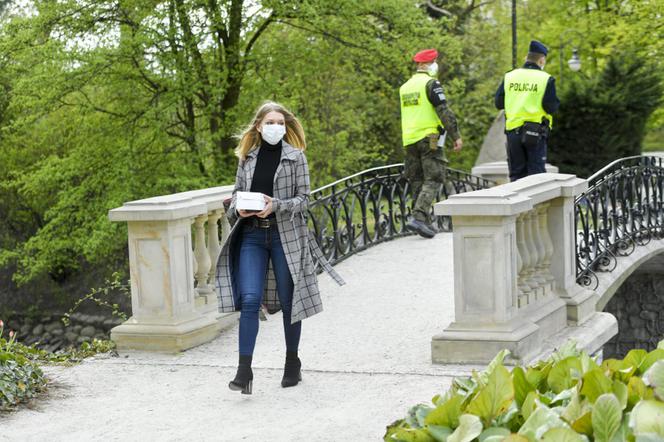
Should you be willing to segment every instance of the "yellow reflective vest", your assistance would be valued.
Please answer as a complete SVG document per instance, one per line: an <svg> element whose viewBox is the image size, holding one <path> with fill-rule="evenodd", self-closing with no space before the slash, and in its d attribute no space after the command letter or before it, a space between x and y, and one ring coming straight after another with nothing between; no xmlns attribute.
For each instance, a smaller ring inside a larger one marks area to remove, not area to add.
<svg viewBox="0 0 664 442"><path fill-rule="evenodd" d="M542 101L550 74L538 69L519 68L506 73L504 79L506 130L511 130L520 127L526 122L532 122L541 123L544 116L549 120L549 128L552 127L553 119L551 115L546 113L542 106Z"/></svg>
<svg viewBox="0 0 664 442"><path fill-rule="evenodd" d="M426 84L433 79L426 73L418 72L400 87L401 117L403 146L406 146L415 143L430 134L438 134L438 128L442 123L435 111L434 107L429 100L426 93Z"/></svg>

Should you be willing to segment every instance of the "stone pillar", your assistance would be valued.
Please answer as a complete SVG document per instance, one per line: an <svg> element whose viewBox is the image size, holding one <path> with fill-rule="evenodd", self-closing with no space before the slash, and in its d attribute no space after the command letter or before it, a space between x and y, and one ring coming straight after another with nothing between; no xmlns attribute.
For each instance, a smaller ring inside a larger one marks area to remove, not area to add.
<svg viewBox="0 0 664 442"><path fill-rule="evenodd" d="M128 222L130 274L132 299L132 316L124 323L111 330L111 338L120 350L131 349L177 352L198 345L211 339L217 332L215 321L196 312L193 268L190 219L168 221Z"/></svg>
<svg viewBox="0 0 664 442"><path fill-rule="evenodd" d="M575 218L575 197L587 190L587 182L585 181L574 183L570 183L562 188L561 196L550 201L547 224L551 240L555 246L551 254L550 270L554 279L555 293L567 303L567 320L572 324L581 324L594 314L598 297L594 291L579 286L576 282L576 242L577 228Z"/></svg>
<svg viewBox="0 0 664 442"><path fill-rule="evenodd" d="M510 349L512 361L527 362L547 351L545 341L561 333L568 333L567 313L568 304L558 296L551 296L553 283L559 284L559 278L571 290L570 284L575 284L570 261L562 266L568 272L561 276L555 272L563 256L574 257L574 224L566 212L555 209L557 202L569 199L573 210L574 196L584 188L586 182L571 175L553 174L539 174L494 188L454 195L435 205L435 214L451 216L454 227L454 245L455 319L442 332L432 338L432 360L436 363L487 363L502 349ZM578 331L580 347L593 352L604 343L596 336L609 336L615 321L610 318L598 317L596 332ZM549 204L547 224L542 220ZM547 280L549 267L555 281ZM550 235L540 230L548 226ZM571 330L570 337L575 338L575 330Z"/></svg>
<svg viewBox="0 0 664 442"><path fill-rule="evenodd" d="M517 259L517 243L516 220L519 214L530 209L532 204L525 198L499 187L473 192L453 196L444 202L435 204L435 214L452 216L454 231L455 319L443 332L432 339L432 359L434 363L487 363L503 348L509 349L515 359L521 359L533 352L538 340L538 326L526 321L518 314ZM481 278L476 277L479 270L483 273Z"/></svg>
<svg viewBox="0 0 664 442"><path fill-rule="evenodd" d="M111 210L109 214L110 221L126 221L128 226L128 242L132 305L132 316L124 323L111 330L111 337L120 351L129 349L174 352L181 351L209 341L218 335L221 328L220 315L217 311L209 312L197 308L196 302L198 297L194 285L194 251L192 245L192 224L194 220L198 243L196 247L199 289L203 295L212 294L216 302L216 296L207 282L210 268L213 264L205 243L205 230L204 225L209 213L222 207L222 200L232 192L232 186L188 192L126 203L123 207Z"/></svg>

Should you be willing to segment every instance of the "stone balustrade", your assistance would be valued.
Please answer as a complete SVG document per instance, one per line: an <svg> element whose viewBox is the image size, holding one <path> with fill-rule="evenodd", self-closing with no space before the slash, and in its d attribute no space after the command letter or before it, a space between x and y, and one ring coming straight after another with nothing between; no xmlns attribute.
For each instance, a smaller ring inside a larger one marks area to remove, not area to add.
<svg viewBox="0 0 664 442"><path fill-rule="evenodd" d="M496 161L479 164L472 168L471 175L490 180L498 184L502 184L509 183L509 170L508 163L505 159L500 161ZM545 167L546 172L551 173L559 173L559 168L546 162ZM501 135L504 145L504 134L501 133Z"/></svg>
<svg viewBox="0 0 664 442"><path fill-rule="evenodd" d="M453 225L454 261L455 319L443 332L432 339L432 360L438 363L487 363L503 348L510 349L512 361L526 362L544 352L543 341L555 335L572 334L591 319L594 329L577 339L585 349L595 352L618 331L614 316L596 311L597 294L576 284L574 198L587 188L587 181L571 175L547 173L532 176L488 189L455 195L435 205L435 214L451 216Z"/></svg>
<svg viewBox="0 0 664 442"><path fill-rule="evenodd" d="M223 207L223 200L231 196L233 185L179 193L129 202L109 212L110 221L127 222L132 304L132 315L129 320L111 330L111 337L120 350L136 349L175 352L184 350L211 340L225 327L232 324L236 314L219 314L215 283L216 263L223 243L230 231Z"/></svg>

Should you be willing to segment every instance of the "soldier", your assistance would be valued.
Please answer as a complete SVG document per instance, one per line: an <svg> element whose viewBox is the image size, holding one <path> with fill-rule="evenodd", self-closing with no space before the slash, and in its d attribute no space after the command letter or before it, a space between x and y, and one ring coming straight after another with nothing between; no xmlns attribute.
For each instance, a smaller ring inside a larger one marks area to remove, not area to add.
<svg viewBox="0 0 664 442"><path fill-rule="evenodd" d="M512 70L506 74L495 95L495 106L499 109L505 109L508 163L511 182L531 174L544 173L547 154L547 139L552 126L552 113L556 112L560 104L556 94L554 77L543 71L546 62L547 48L540 42L533 40L530 44L526 62L523 67Z"/></svg>
<svg viewBox="0 0 664 442"><path fill-rule="evenodd" d="M412 59L417 64L417 72L400 88L401 116L403 144L406 150L405 175L411 183L413 199L413 215L406 224L407 228L426 238L432 238L436 233L430 223L429 213L438 188L444 181L445 173L443 145L445 132L454 140L454 151L459 152L462 147L462 141L455 115L449 108L441 84L436 78L438 71L437 57L439 53L434 49L429 49L418 52Z"/></svg>

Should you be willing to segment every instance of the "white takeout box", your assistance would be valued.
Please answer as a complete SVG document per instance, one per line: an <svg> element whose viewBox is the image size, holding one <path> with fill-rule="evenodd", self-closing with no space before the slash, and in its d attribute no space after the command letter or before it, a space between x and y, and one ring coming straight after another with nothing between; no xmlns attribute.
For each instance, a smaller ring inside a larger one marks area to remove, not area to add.
<svg viewBox="0 0 664 442"><path fill-rule="evenodd" d="M238 191L236 194L236 209L241 210L249 210L260 211L264 210L266 204L262 193L256 192L246 192Z"/></svg>

